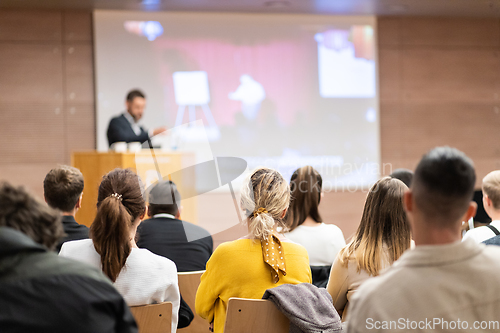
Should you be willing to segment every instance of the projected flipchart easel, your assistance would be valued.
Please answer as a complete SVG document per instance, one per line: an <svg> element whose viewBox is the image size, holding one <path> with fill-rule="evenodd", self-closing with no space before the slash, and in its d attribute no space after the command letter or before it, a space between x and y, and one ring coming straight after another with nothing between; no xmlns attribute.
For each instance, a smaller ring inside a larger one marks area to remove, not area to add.
<svg viewBox="0 0 500 333"><path fill-rule="evenodd" d="M175 124L176 127L182 124L186 107L189 109L189 122L194 123L196 119L196 107L200 106L208 122L209 127L215 130L219 128L218 127L208 105L210 98L207 73L204 71L191 71L187 72L174 72L173 77L175 97L176 102L179 106Z"/></svg>

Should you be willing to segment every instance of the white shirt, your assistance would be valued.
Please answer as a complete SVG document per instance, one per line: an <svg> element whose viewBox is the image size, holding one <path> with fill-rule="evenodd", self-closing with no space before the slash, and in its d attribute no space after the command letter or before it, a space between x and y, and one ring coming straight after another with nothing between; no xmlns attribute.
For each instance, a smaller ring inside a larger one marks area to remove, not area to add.
<svg viewBox="0 0 500 333"><path fill-rule="evenodd" d="M128 112L125 112L124 115L130 124L135 134L139 136L141 133L141 126L135 120ZM150 129L148 132L149 137L152 137L153 135L153 129Z"/></svg>
<svg viewBox="0 0 500 333"><path fill-rule="evenodd" d="M360 287L351 299L347 327L349 333L376 332L498 332L498 327L490 326L490 329L473 329L475 321L477 325L499 320L498 314L500 306L500 285L499 281L500 271L500 247L491 245L476 244L472 239L444 245L427 245L417 246L412 250L407 251L390 267L379 276L368 279ZM453 325L457 325L459 319L461 323L466 322L468 329L450 329ZM448 322L449 327L447 330L444 321Z"/></svg>
<svg viewBox="0 0 500 333"><path fill-rule="evenodd" d="M159 256L145 249L132 248L125 265L114 283L115 288L120 292L129 306L133 306L166 302L173 302L172 323L172 332L176 332L178 319L178 312L180 304L180 296L178 284L176 265L170 260L164 257ZM102 270L100 256L95 249L91 239L85 239L83 240L71 241L63 244L59 255L80 261Z"/></svg>
<svg viewBox="0 0 500 333"><path fill-rule="evenodd" d="M476 243L480 243L486 240L495 236L495 234L489 227L485 226L480 226L482 227L475 228L468 231L463 238L463 240L465 240L469 238L473 239ZM494 227L499 231L500 231L500 220L496 220L489 223Z"/></svg>
<svg viewBox="0 0 500 333"><path fill-rule="evenodd" d="M311 266L330 266L334 261L338 253L346 244L343 233L340 228L335 225L331 224L320 223L318 226L306 226L300 225L292 231L284 235L289 239L305 247L308 253Z"/></svg>

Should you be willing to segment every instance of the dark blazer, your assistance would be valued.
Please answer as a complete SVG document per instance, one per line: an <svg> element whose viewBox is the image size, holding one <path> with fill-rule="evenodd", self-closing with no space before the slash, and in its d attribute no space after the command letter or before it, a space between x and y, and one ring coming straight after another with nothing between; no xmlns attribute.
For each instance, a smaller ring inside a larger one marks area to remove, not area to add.
<svg viewBox="0 0 500 333"><path fill-rule="evenodd" d="M127 119L123 113L122 115L112 118L108 126L107 135L109 146L116 142L128 142L126 143L135 142L139 142L143 143L149 139L149 134L143 129L145 128L140 127L141 131L140 135L136 135L132 128L131 124Z"/></svg>
<svg viewBox="0 0 500 333"><path fill-rule="evenodd" d="M183 272L205 270L206 263L210 257L213 251L213 240L209 232L200 227L185 221L161 217L143 221L139 226L137 244L139 248L145 248L158 255L163 256L171 260L176 264L178 272Z"/></svg>
<svg viewBox="0 0 500 333"><path fill-rule="evenodd" d="M89 239L89 228L84 225L78 224L73 216L62 216L62 220L64 231L67 235L67 236L63 238L57 246L56 249L59 254L63 243L69 241L84 239Z"/></svg>

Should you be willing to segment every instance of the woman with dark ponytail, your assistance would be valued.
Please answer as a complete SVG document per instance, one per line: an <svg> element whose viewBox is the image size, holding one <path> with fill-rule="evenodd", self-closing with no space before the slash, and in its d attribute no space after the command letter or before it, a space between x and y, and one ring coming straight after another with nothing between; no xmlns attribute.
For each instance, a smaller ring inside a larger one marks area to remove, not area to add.
<svg viewBox="0 0 500 333"><path fill-rule="evenodd" d="M177 280L177 272L175 264L169 259L156 255L145 249L139 249L134 241L137 228L146 213L146 207L138 176L130 170L115 169L103 177L98 193L97 212L93 223L90 228L90 239L67 242L63 244L60 255L72 258L100 268L107 275L130 306L158 303L169 301L173 302L172 325L172 332L176 331L180 298Z"/></svg>

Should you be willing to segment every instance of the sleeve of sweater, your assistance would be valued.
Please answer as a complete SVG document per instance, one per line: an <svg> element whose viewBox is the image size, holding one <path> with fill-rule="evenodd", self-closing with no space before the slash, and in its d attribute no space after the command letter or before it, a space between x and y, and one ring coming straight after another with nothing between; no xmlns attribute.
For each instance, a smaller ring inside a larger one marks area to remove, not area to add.
<svg viewBox="0 0 500 333"><path fill-rule="evenodd" d="M222 243L214 252L206 265L206 270L201 277L201 281L196 294L195 307L196 313L206 320L210 323L214 320L214 311L216 302L219 297L222 286L220 282L221 278L219 268L224 265L221 259L221 254L224 250L225 246Z"/></svg>
<svg viewBox="0 0 500 333"><path fill-rule="evenodd" d="M340 261L338 255L332 266L328 283L327 290L331 296L333 300L333 304L336 310L341 314L345 307L347 303L348 281L348 269L342 265Z"/></svg>

